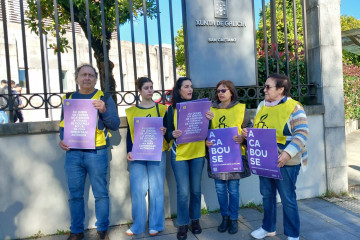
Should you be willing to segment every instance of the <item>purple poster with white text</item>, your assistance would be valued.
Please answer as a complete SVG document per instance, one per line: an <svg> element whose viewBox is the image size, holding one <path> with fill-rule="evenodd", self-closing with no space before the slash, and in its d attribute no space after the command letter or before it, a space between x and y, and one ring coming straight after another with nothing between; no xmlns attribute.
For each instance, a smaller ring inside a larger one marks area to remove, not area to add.
<svg viewBox="0 0 360 240"><path fill-rule="evenodd" d="M241 154L241 146L234 141L232 137L238 134L238 127L233 127L231 128L225 128L213 129L209 130L208 141L213 142L213 146L209 146L210 164L212 173L229 172L243 172L243 166Z"/></svg>
<svg viewBox="0 0 360 240"><path fill-rule="evenodd" d="M134 160L157 161L161 161L162 150L163 146L163 136L160 129L163 125L163 117L135 117L134 120L134 140L132 150L132 156Z"/></svg>
<svg viewBox="0 0 360 240"><path fill-rule="evenodd" d="M187 101L189 102L177 103L177 129L182 130L182 135L176 140L177 144L200 141L205 140L207 135L208 131L209 120L205 116L206 112L210 111L211 103L210 101Z"/></svg>
<svg viewBox="0 0 360 240"><path fill-rule="evenodd" d="M278 162L278 154L276 136L276 129L266 129L248 128L247 143L249 163L249 166L253 174L265 177L278 179L282 179L279 166L277 168Z"/></svg>
<svg viewBox="0 0 360 240"><path fill-rule="evenodd" d="M97 117L97 109L93 105L93 99L64 99L63 109L64 111L64 142L69 145L70 148L77 149L95 149L95 137Z"/></svg>

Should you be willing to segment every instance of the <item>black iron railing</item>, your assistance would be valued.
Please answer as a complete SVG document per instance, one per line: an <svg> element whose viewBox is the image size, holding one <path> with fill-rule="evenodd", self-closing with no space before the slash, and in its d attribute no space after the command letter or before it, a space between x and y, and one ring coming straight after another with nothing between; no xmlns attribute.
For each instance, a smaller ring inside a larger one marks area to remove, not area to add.
<svg viewBox="0 0 360 240"><path fill-rule="evenodd" d="M9 111L12 120L12 110L19 108L13 102L19 97L22 101L24 110L43 109L47 118L49 109L56 109L61 107L61 98L64 94L63 77L63 53L58 49L61 49L61 29L66 29L71 35L72 40L71 47L73 54L73 65L75 70L79 61L77 37L82 30L87 39L88 57L85 61L92 63L94 53L93 49L94 35L91 24L92 18L90 9L94 3L99 5L100 13L99 20L103 26L108 25L105 10L113 6L114 16L114 21L117 27L112 33L112 38L116 40L119 72L119 87L116 92L114 84L108 79L112 77L108 70L111 66L109 55L110 47L107 43L106 27L101 27L105 70L104 75L105 88L102 86L104 91L115 96L118 106L125 106L135 104L139 99L138 93L133 89L127 88L124 71L124 61L123 42L120 35L120 30L124 21L120 12L125 10L118 0L92 1L85 0L84 6L85 24L80 26L77 21L78 15L77 0L68 0L68 11L70 22L66 28L60 26L59 19L59 7L54 7L54 19L43 19L41 13L42 1L36 1L38 13L37 17L39 44L39 52L41 56L42 93L36 93L32 91L33 84L30 80L28 48L29 36L26 32L28 15L24 14L28 8L28 2L34 0L1 0L1 19L4 30L0 37L4 39L5 47L5 63L9 94L0 95L0 100L5 103L0 109ZM254 108L264 98L262 86L268 75L273 72L280 72L288 75L292 81L293 87L291 91L293 98L307 104L311 103L311 99L316 98L316 86L310 83L307 70L306 40L307 36L306 29L305 0L270 0L270 4L263 0L258 0L262 5L261 19L258 27L259 35L263 39L257 39L258 57L258 86L243 87L238 85L239 100L246 103L248 107ZM141 12L144 24L146 71L149 77L154 73L150 60L148 19L149 15L148 8L150 2L155 9L151 14L156 17L159 55L158 63L160 88L155 94L154 99L169 104L170 93L165 87L164 78L163 46L161 28L163 18L160 9L160 4L167 4L169 9L170 23L172 61L171 70L174 83L178 75L176 69L173 12L173 0L164 1L154 0L128 0L128 8L131 36L131 47L134 82L138 75L136 40L134 36L134 24L135 18L134 13ZM26 93L18 95L12 93L10 85L12 68L18 68L10 61L8 23L16 23L21 25L21 35L22 45L17 46L22 53L25 79ZM58 89L55 93L48 89L49 76L46 72L47 60L44 53L45 49L43 26L49 26L49 23L54 25L56 54L58 78ZM200 98L206 97L213 99L215 92L213 88L195 90L196 96ZM280 30L276 15L278 7L282 8L283 21ZM53 0L52 6L59 6L67 0ZM279 33L284 39L283 44L278 44L278 37ZM182 0L182 12L185 8L186 0ZM289 38L290 28L289 23L293 32ZM270 12L270 16L266 13Z"/></svg>

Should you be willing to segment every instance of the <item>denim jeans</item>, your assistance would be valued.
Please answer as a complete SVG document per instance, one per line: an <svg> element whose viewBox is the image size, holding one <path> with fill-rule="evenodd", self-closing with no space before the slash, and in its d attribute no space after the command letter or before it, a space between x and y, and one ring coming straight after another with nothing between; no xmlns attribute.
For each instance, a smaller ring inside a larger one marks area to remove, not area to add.
<svg viewBox="0 0 360 240"><path fill-rule="evenodd" d="M176 161L176 154L172 150L171 155L171 162L176 181L177 187L177 222L179 226L181 226L189 224L190 220L195 220L200 219L201 215L201 184L202 172L204 165L205 160L204 157L197 158L193 159L180 161ZM189 196L190 198L190 204L189 201Z"/></svg>
<svg viewBox="0 0 360 240"><path fill-rule="evenodd" d="M215 184L218 200L220 207L220 211L222 216L229 216L231 220L237 220L238 218L239 204L239 179L227 180L223 180L215 179Z"/></svg>
<svg viewBox="0 0 360 240"><path fill-rule="evenodd" d="M0 124L3 124L8 123L8 117L6 113L5 112L5 111L0 110Z"/></svg>
<svg viewBox="0 0 360 240"><path fill-rule="evenodd" d="M283 180L279 180L260 176L260 191L263 197L264 215L263 223L262 228L269 232L274 232L276 229L276 212L277 208L276 195L276 190L278 191L280 196L283 207L283 220L284 234L290 237L299 237L300 225L300 221L297 203L296 198L296 183L297 177L299 173L300 168L300 164L295 166L285 166L280 168Z"/></svg>
<svg viewBox="0 0 360 240"><path fill-rule="evenodd" d="M107 149L100 149L98 150L70 150L66 152L66 160L64 168L65 168L69 191L69 203L71 219L71 225L70 229L72 233L80 233L84 231L84 220L85 216L84 205L84 189L86 177L88 173L95 200L95 213L97 221L96 224L98 231L104 231L108 229L109 221L109 199L107 185L107 176L108 164Z"/></svg>
<svg viewBox="0 0 360 240"><path fill-rule="evenodd" d="M147 214L146 194L149 190L149 229L159 231L163 231L165 227L164 197L164 187L166 159L166 155L163 151L161 161L129 161L130 167L129 166L130 174L130 187L132 202L132 211L133 223L130 229L135 234L140 234L146 230Z"/></svg>

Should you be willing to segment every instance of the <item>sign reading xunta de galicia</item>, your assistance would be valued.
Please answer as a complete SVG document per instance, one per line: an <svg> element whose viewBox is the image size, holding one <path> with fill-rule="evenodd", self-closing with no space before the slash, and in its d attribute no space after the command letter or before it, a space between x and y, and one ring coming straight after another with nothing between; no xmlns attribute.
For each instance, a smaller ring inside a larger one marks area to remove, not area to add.
<svg viewBox="0 0 360 240"><path fill-rule="evenodd" d="M194 82L194 87L214 87L216 83L223 79L228 79L234 82L238 86L247 86L256 84L256 51L255 44L254 9L252 0L185 0L186 6L186 16L189 72L190 76Z"/></svg>

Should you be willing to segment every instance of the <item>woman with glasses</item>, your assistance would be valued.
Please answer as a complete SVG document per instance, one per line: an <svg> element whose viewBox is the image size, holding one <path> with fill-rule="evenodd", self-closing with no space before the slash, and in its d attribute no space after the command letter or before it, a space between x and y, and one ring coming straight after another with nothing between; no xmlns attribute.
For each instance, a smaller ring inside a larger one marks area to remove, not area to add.
<svg viewBox="0 0 360 240"><path fill-rule="evenodd" d="M182 102L194 100L192 80L185 77L181 77L176 81L172 94L172 106L169 106L167 113L167 132L166 136L168 141L172 140L171 143L171 162L177 185L177 222L179 226L177 235L177 239L182 240L187 238L188 225L191 219L191 231L195 234L200 234L202 231L199 220L201 216L201 185L202 171L204 166L205 146L204 141L193 142L181 144L177 144L176 139L182 135L182 130L177 128L177 113L176 104ZM210 120L214 117L212 112L208 111L205 116Z"/></svg>
<svg viewBox="0 0 360 240"><path fill-rule="evenodd" d="M263 198L264 216L261 227L250 234L255 238L261 239L267 236L276 236L276 212L277 208L276 191L278 191L280 196L283 207L283 220L284 234L288 236L288 240L295 240L299 239L300 220L296 198L296 183L301 165L305 166L307 162L307 154L306 145L309 132L307 118L304 110L301 104L290 97L291 82L287 76L279 74L271 74L266 81L264 88L265 96L265 100L259 104L254 121L254 128L269 128L276 129L277 144L279 156L277 161L283 180L276 179L259 176L260 184L260 192ZM242 129L243 138L247 136L247 129Z"/></svg>
<svg viewBox="0 0 360 240"><path fill-rule="evenodd" d="M215 100L212 105L211 110L214 113L214 117L211 122L211 129L227 128L232 127L237 127L239 134L231 137L237 144L241 144L242 156L244 167L248 169L247 156L246 157L245 145L243 145L244 138L241 134L242 128L251 127L251 123L244 104L238 102L238 96L234 84L228 80L222 80L217 84ZM208 176L214 180L222 217L222 221L218 228L219 233L228 231L231 235L237 233L238 229L238 225L239 193L239 179L246 177L250 175L250 170L246 174L239 172L217 173L212 173L210 166L210 162L208 162ZM209 141L205 141L208 147L214 144Z"/></svg>
<svg viewBox="0 0 360 240"><path fill-rule="evenodd" d="M130 229L126 230L126 235L131 236L135 234L140 234L145 231L147 219L147 210L146 195L149 190L149 235L154 236L158 235L160 231L164 231L165 225L164 200L164 187L166 160L165 150L167 149L167 144L165 140L163 143L163 150L161 159L158 161L142 161L138 160L134 161L132 154L132 149L134 137L134 117L164 117L167 106L155 103L152 99L154 91L153 88L153 83L150 78L145 77L137 78L136 87L141 97L141 103L126 110L126 114L128 123L127 142L127 158L129 162L130 182L130 187L132 202L132 211L133 223ZM164 135L167 128L161 127L161 131Z"/></svg>

